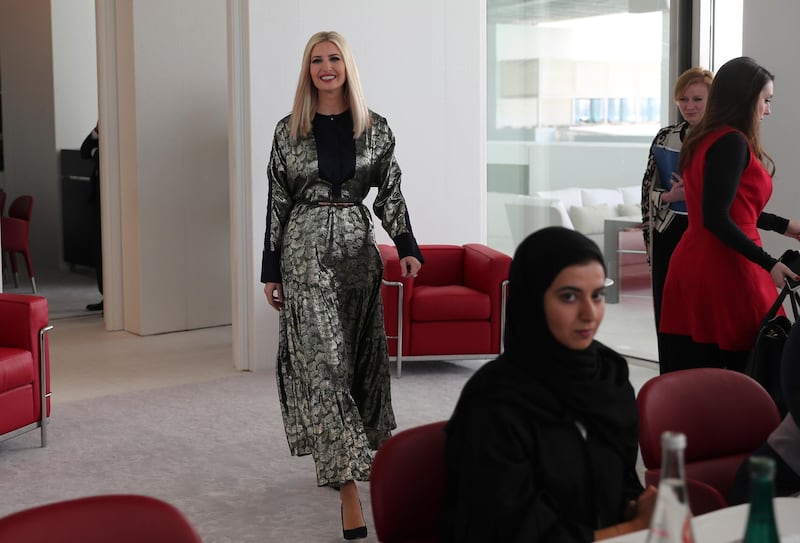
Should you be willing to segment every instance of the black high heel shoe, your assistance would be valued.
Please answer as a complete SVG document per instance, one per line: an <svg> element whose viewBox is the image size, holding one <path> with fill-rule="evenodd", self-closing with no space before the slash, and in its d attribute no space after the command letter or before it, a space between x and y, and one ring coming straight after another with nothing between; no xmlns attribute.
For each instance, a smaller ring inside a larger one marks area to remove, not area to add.
<svg viewBox="0 0 800 543"><path fill-rule="evenodd" d="M343 505L341 505L340 511L341 515L343 532L343 538L346 540L351 540L362 539L366 538L368 534L366 525L350 529L344 529L343 510ZM363 508L359 499L359 505L361 509L362 517L363 519Z"/></svg>

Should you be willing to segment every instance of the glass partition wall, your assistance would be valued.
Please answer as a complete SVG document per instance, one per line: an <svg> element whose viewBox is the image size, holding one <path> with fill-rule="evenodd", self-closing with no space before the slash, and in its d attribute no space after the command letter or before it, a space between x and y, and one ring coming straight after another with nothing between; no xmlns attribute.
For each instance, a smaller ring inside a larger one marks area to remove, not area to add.
<svg viewBox="0 0 800 543"><path fill-rule="evenodd" d="M487 165L489 245L510 254L525 235L545 225L559 224L577 229L595 240L605 253L610 276L617 281L606 301L624 303L609 307L602 331L620 329L620 337L600 339L627 355L652 359L656 350L649 275L641 233L635 229L640 220L641 183L650 143L660 127L676 120L671 94L670 61L670 12L668 0L622 0L588 1L558 0L531 1L487 0ZM638 346L627 340L632 334L640 339ZM643 330L630 330L629 322L638 324Z"/></svg>
<svg viewBox="0 0 800 543"><path fill-rule="evenodd" d="M597 241L604 253L615 286L608 290L606 317L599 338L625 355L656 361L656 348L649 272L637 223L640 219L641 183L652 139L660 127L677 121L678 113L672 99L672 85L681 71L695 64L715 70L725 61L742 53L742 0L682 0L487 0L487 131L488 241L491 246L510 254L525 235L545 225L558 224L577 229Z"/></svg>
<svg viewBox="0 0 800 543"><path fill-rule="evenodd" d="M571 210L585 204L572 189L617 189L640 186L650 141L674 110L669 89L669 10L646 11L667 2L642 2L642 11L631 12L634 1L577 2L564 0L512 4L503 0L488 0L487 48L488 67L487 141L490 243L510 254L524 232L515 231L507 216L506 203L523 201L518 196L561 196L564 208L557 211L582 220L586 214L629 212L632 208L602 209ZM589 206L600 206L605 202L590 198ZM544 207L539 213L556 215Z"/></svg>

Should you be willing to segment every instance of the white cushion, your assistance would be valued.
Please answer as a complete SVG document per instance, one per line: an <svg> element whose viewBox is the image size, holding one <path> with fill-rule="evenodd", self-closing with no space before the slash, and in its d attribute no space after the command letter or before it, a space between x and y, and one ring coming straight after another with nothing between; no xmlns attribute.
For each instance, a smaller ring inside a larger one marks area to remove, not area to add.
<svg viewBox="0 0 800 543"><path fill-rule="evenodd" d="M535 193L535 196L552 199L560 200L567 211L574 206L579 207L584 205L581 195L581 189L577 188L566 188L564 189L545 191L540 191Z"/></svg>
<svg viewBox="0 0 800 543"><path fill-rule="evenodd" d="M553 217L557 216L559 220L555 225L564 227L570 229L574 229L573 223L572 223L564 204L561 200L553 199L543 199L548 202L548 206L551 210L550 213Z"/></svg>
<svg viewBox="0 0 800 543"><path fill-rule="evenodd" d="M635 204L640 206L641 204L642 187L639 185L634 185L618 188L622 195L623 203L629 205Z"/></svg>
<svg viewBox="0 0 800 543"><path fill-rule="evenodd" d="M587 189L581 189L581 195L583 206L596 206L602 204L607 204L610 208L615 209L620 204L624 203L623 200L622 193L616 189L609 189L597 188Z"/></svg>
<svg viewBox="0 0 800 543"><path fill-rule="evenodd" d="M617 212L619 216L627 217L630 216L641 216L641 206L638 202L634 204L621 204L617 206Z"/></svg>
<svg viewBox="0 0 800 543"><path fill-rule="evenodd" d="M570 218L575 229L584 234L601 234L604 230L604 220L615 217L614 211L608 204L601 204L599 205L577 207L573 206L568 212Z"/></svg>

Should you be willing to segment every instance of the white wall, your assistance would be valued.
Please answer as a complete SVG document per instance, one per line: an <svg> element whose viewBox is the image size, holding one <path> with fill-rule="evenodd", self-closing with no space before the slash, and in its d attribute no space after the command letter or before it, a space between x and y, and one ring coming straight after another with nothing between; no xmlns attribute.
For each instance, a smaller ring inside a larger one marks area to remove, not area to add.
<svg viewBox="0 0 800 543"><path fill-rule="evenodd" d="M228 163L226 20L225 4L219 0L173 0L169 2L117 2L120 142L119 180L121 199L125 329L143 335L231 323ZM114 175L109 175L108 183L115 183Z"/></svg>
<svg viewBox="0 0 800 543"><path fill-rule="evenodd" d="M403 192L408 202L414 231L420 243L462 243L486 240L485 61L485 4L484 0L409 0L402 2L351 0L345 5L321 0L309 0L302 3L250 2L252 127L253 225L253 275L259 277L267 193L265 169L275 123L290 111L298 76L303 49L310 35L321 30L337 30L349 41L356 58L368 106L387 118L397 138L396 155L403 173ZM252 290L257 300L256 329L270 332L257 337L256 367L273 366L276 347L277 316L267 305L259 283ZM380 242L389 242L379 225L375 230Z"/></svg>
<svg viewBox="0 0 800 543"><path fill-rule="evenodd" d="M95 124L98 118L95 6L94 0L51 0L52 23L54 101L55 105L55 146L57 150L66 149L78 149Z"/></svg>
<svg viewBox="0 0 800 543"><path fill-rule="evenodd" d="M775 75L775 98L772 106L772 114L763 121L761 130L764 146L775 161L777 167L773 193L766 210L790 218L800 218L800 163L797 159L797 128L800 124L800 110L796 106L800 91L800 74L797 69L797 52L800 42L796 27L800 17L800 3L775 0L745 0L743 22L744 26L743 45L743 54L754 58ZM796 242L774 233L762 233L762 238L766 250L777 258L786 248L800 248Z"/></svg>
<svg viewBox="0 0 800 543"><path fill-rule="evenodd" d="M30 240L34 267L54 266L60 263L61 220L54 118L53 66L51 33L50 0L0 0L0 80L2 84L4 161L5 165L4 185L10 200L22 194L33 195L34 201Z"/></svg>

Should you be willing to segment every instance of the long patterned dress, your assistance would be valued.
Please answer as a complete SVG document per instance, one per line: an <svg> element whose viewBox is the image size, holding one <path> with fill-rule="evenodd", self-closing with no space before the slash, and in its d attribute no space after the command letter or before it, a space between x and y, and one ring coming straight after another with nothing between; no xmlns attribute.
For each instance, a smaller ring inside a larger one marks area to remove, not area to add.
<svg viewBox="0 0 800 543"><path fill-rule="evenodd" d="M373 450L389 437L396 426L390 398L390 381L380 288L383 266L375 243L371 215L362 203L371 187L379 187L372 209L397 246L401 256L419 254L400 187L400 169L394 157L394 137L385 119L372 112L372 126L354 142L350 112L337 116L315 116L315 133L291 141L287 116L276 127L268 170L270 189L261 282L282 282L285 301L280 313L277 377L281 408L289 447L292 455L313 455L319 486L334 485L351 480L368 480ZM340 158L352 176L331 182L322 177L323 157L340 157L339 151L349 144L351 167L347 168L347 152ZM338 143L320 137L332 129L318 133L316 123L327 123L345 137L338 136ZM355 149L354 171L352 167L352 145Z"/></svg>

